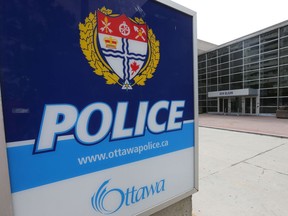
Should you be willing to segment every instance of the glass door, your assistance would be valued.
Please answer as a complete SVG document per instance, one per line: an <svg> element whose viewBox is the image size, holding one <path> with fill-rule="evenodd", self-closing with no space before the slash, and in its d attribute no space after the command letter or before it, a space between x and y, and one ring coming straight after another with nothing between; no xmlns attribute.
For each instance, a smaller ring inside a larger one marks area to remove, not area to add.
<svg viewBox="0 0 288 216"><path fill-rule="evenodd" d="M227 99L223 99L223 101L224 113L228 113L228 99L226 98Z"/></svg>
<svg viewBox="0 0 288 216"><path fill-rule="evenodd" d="M228 99L226 98L227 99L223 98L219 98L219 110L218 108L220 114L221 113L228 113Z"/></svg>
<svg viewBox="0 0 288 216"><path fill-rule="evenodd" d="M256 114L256 98L255 97L251 98L252 100L252 105L251 103L252 107L252 114Z"/></svg>
<svg viewBox="0 0 288 216"><path fill-rule="evenodd" d="M245 114L256 114L256 97L247 97L249 98L245 98Z"/></svg>
<svg viewBox="0 0 288 216"><path fill-rule="evenodd" d="M247 114L251 114L251 98L245 98L245 113Z"/></svg>
<svg viewBox="0 0 288 216"><path fill-rule="evenodd" d="M219 98L219 112L222 113L224 112L223 105L223 98Z"/></svg>

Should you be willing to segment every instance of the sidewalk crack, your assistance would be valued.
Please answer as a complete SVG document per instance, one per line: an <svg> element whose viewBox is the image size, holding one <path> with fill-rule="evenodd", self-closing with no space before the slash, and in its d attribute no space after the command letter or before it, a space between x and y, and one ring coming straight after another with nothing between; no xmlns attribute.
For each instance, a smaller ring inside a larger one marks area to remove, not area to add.
<svg viewBox="0 0 288 216"><path fill-rule="evenodd" d="M247 161L262 155L269 152L281 147L288 144L288 143L284 143L282 144L267 150L259 153L251 157L245 159L236 163L233 164L229 167L232 167Z"/></svg>

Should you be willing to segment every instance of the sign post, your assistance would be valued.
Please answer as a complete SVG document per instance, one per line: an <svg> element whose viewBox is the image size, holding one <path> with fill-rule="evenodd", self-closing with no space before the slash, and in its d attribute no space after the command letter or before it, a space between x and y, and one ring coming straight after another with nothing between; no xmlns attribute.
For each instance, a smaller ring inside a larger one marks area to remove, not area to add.
<svg viewBox="0 0 288 216"><path fill-rule="evenodd" d="M8 210L13 204L13 212L9 210L7 216L26 216L53 215L57 216L131 215L150 215L191 195L198 190L198 117L196 13L170 1L159 0L99 1L90 0L68 2L63 0L31 1L27 4L21 2L0 0L1 11L0 36L0 82L2 95L0 113L4 118L0 123L1 143L0 141L1 166L8 167L9 175L1 170L0 179L5 179L6 193L1 187L0 195L5 193L9 195L5 205ZM5 157L7 152L8 166Z"/></svg>

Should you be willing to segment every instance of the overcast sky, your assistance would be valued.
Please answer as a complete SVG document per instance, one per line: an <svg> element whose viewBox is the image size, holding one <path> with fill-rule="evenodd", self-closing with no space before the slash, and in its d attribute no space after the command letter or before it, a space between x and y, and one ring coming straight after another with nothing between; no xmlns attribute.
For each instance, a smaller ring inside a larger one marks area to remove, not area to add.
<svg viewBox="0 0 288 216"><path fill-rule="evenodd" d="M197 21L198 30L197 28L198 39L210 42L219 45L257 31L281 22L288 20L288 0L243 0L239 1L227 0L173 0L173 1L197 12Z"/></svg>

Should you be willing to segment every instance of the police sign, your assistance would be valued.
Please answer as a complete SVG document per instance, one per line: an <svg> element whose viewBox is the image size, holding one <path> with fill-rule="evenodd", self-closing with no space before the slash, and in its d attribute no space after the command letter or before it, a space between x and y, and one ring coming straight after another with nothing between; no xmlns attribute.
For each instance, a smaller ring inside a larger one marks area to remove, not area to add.
<svg viewBox="0 0 288 216"><path fill-rule="evenodd" d="M0 170L0 179L7 179L6 187L11 189L11 193L0 188L0 196L11 195L14 216L65 215L73 216L86 215L135 215L152 213L197 191L198 186L197 155L197 116L196 25L195 13L170 1L143 0L119 1L100 0L74 1L54 0L21 2L0 0L1 7L0 42L1 108L0 113L4 120L0 122L1 138L0 142L1 164L8 162L8 171Z"/></svg>

